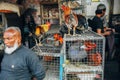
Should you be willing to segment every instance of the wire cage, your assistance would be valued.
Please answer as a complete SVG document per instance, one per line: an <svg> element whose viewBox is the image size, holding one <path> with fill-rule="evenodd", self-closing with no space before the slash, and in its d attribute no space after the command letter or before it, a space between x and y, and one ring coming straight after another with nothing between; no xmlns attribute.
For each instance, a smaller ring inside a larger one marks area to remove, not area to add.
<svg viewBox="0 0 120 80"><path fill-rule="evenodd" d="M84 33L73 35L67 35L67 33L64 37L63 47L64 51L63 49L64 57L64 63L63 65L64 69L64 73L63 77L64 79L62 80L97 80L95 79L99 80L103 80L104 75L103 71L104 73L104 59L105 49L104 51L105 47L105 39L104 37L97 34L91 31L85 31Z"/></svg>
<svg viewBox="0 0 120 80"><path fill-rule="evenodd" d="M60 44L57 40L56 42L54 38L54 34L57 34L58 33L54 33L50 34L46 34L44 37L44 39L42 39L40 43L41 44L40 46L38 42L32 49L39 57L41 61L42 61L46 71L46 78L45 76L44 80L59 80L60 76L60 58L61 52L62 44Z"/></svg>

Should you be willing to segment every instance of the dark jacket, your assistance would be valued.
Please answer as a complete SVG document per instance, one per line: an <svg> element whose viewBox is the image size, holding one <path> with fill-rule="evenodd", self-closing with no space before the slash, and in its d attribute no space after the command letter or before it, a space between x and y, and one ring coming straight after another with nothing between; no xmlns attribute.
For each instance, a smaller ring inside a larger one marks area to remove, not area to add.
<svg viewBox="0 0 120 80"><path fill-rule="evenodd" d="M45 76L45 71L42 65L43 64L41 64L39 59L35 53L28 49L23 46L20 47L15 51L11 54L6 54L5 52L4 57L2 61L1 66L0 80L31 80L31 77L34 76L38 79L36 80L43 80L43 79Z"/></svg>

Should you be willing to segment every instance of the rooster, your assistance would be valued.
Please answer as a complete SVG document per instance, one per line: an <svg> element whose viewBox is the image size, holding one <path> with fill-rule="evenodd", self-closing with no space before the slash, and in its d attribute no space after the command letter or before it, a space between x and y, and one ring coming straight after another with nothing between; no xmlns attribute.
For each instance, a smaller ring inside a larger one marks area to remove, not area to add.
<svg viewBox="0 0 120 80"><path fill-rule="evenodd" d="M43 33L46 33L50 28L51 24L48 22L45 23L47 24L43 24L41 25L36 27L35 35L39 36L40 35Z"/></svg>
<svg viewBox="0 0 120 80"><path fill-rule="evenodd" d="M76 14L74 14L68 6L63 5L62 8L63 12L64 10L64 15L65 23L67 26L68 30L68 34L70 34L70 30L74 29L73 30L73 34L75 34L75 30L78 24L78 19Z"/></svg>
<svg viewBox="0 0 120 80"><path fill-rule="evenodd" d="M42 24L42 25L36 27L35 33L36 37L35 38L36 44L41 45L41 40L43 36L43 34L47 32L50 28L51 24L50 22L46 22L46 24Z"/></svg>

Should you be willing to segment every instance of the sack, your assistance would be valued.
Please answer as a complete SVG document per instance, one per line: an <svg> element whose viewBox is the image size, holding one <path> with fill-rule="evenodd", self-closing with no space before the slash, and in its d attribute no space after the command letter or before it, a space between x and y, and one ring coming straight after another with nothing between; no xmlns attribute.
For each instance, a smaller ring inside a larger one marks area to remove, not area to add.
<svg viewBox="0 0 120 80"><path fill-rule="evenodd" d="M87 57L87 53L84 49L80 49L80 46L78 45L73 44L75 45L71 45L68 51L68 56L73 60L81 60Z"/></svg>

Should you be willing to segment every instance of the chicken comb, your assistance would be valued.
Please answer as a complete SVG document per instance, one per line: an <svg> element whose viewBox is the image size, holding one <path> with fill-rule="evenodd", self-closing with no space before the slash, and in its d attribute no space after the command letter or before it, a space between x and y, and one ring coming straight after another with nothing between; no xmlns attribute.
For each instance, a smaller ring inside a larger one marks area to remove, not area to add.
<svg viewBox="0 0 120 80"><path fill-rule="evenodd" d="M50 29L51 25L51 23L50 22L46 22L47 26L48 24L48 29Z"/></svg>
<svg viewBox="0 0 120 80"><path fill-rule="evenodd" d="M71 10L71 8L67 6L63 5L62 4L62 9L64 12L64 14L65 16L70 14Z"/></svg>

